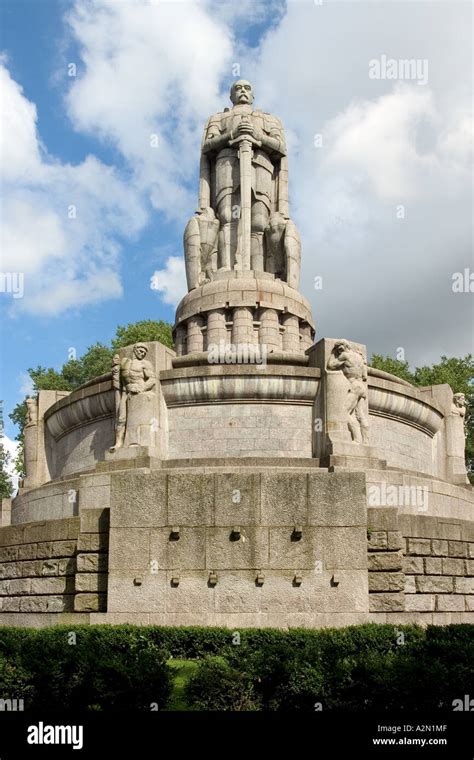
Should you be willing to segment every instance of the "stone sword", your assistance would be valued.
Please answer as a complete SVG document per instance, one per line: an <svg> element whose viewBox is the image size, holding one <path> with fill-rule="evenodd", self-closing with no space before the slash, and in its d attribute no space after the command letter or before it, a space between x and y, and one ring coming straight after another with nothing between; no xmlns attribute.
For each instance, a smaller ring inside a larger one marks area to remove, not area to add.
<svg viewBox="0 0 474 760"><path fill-rule="evenodd" d="M236 265L234 269L251 270L251 264L251 183L252 157L253 153L252 146L261 146L261 142L247 134L243 134L228 142L230 146L238 143L239 149L240 179L241 199L241 203L239 245L239 251L236 255L238 264L240 258L240 267Z"/></svg>

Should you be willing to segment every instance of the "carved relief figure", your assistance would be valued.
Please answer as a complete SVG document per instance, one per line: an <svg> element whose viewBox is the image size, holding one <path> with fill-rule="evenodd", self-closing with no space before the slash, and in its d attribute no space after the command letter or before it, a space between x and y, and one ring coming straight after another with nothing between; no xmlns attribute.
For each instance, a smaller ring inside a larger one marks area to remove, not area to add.
<svg viewBox="0 0 474 760"><path fill-rule="evenodd" d="M156 382L156 376L151 362L146 359L148 348L144 343L136 343L133 348L133 358L123 358L121 361L118 355L113 358L112 379L116 397L116 437L114 446L110 448L111 453L123 446L127 429L133 409L133 405L139 403L141 398L152 395ZM139 445L133 442L129 445Z"/></svg>
<svg viewBox="0 0 474 760"><path fill-rule="evenodd" d="M254 97L252 85L247 80L239 80L232 85L230 96L232 107L211 116L205 127L201 152L199 210L186 227L184 242L188 286L190 290L212 278L216 270L252 270L258 272L267 271L297 287L299 283L299 237L295 226L288 217L288 179L285 137L281 121L271 114L252 108Z"/></svg>
<svg viewBox="0 0 474 760"><path fill-rule="evenodd" d="M37 424L38 410L37 399L31 397L26 399L27 411L27 425L33 425Z"/></svg>
<svg viewBox="0 0 474 760"><path fill-rule="evenodd" d="M363 355L357 350L353 348L349 342L343 340L336 343L328 360L327 371L342 371L349 384L346 406L347 416L347 422L353 441L368 444L368 417L366 411L367 387L367 364Z"/></svg>
<svg viewBox="0 0 474 760"><path fill-rule="evenodd" d="M458 415L464 419L466 415L466 401L464 393L455 393L453 396L453 402L451 410L451 414Z"/></svg>

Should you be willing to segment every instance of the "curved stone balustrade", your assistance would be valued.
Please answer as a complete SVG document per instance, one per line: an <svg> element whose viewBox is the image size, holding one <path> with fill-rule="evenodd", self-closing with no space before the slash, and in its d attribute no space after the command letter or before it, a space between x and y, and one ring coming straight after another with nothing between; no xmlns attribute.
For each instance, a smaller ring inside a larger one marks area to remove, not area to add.
<svg viewBox="0 0 474 760"><path fill-rule="evenodd" d="M444 416L442 410L435 405L419 398L419 391L412 387L401 386L389 381L371 376L369 380L369 410L370 414L397 420L416 428L432 437L438 432Z"/></svg>

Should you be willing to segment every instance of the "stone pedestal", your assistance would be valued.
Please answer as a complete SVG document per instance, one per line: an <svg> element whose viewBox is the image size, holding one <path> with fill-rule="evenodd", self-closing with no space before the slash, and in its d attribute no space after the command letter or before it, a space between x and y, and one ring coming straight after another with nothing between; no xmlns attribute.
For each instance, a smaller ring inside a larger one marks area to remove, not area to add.
<svg viewBox="0 0 474 760"><path fill-rule="evenodd" d="M367 442L360 440L365 433L364 426L354 414L351 419L348 414L348 405L351 392L351 383L343 370L332 370L328 368L334 347L341 339L320 339L307 353L309 360L309 366L320 368L321 377L313 408L313 456L319 459L322 466L326 466L332 469L365 469L371 466L382 468L386 465L377 457L376 452ZM361 355L366 367L367 359L366 346L350 341L350 349ZM361 398L359 415L368 421L368 391L366 391L365 398ZM359 440L353 440L356 434ZM356 381L362 385L363 381Z"/></svg>
<svg viewBox="0 0 474 760"><path fill-rule="evenodd" d="M47 453L49 442L45 437L45 429L44 418L45 412L59 400L68 396L68 391L41 390L38 394L37 400L28 399L29 419L24 430L24 461L26 474L21 487L26 489L33 488L50 481L50 471Z"/></svg>
<svg viewBox="0 0 474 760"><path fill-rule="evenodd" d="M137 448L146 449L150 456L161 458L166 457L167 447L167 414L160 383L160 372L171 367L171 355L169 349L157 342L144 343L147 348L146 358L152 365L156 381L154 388L150 390L130 396L127 400L127 414L125 438L123 447L114 452L106 452L106 460L115 460L132 458L137 456ZM117 351L121 359L133 357L133 345Z"/></svg>

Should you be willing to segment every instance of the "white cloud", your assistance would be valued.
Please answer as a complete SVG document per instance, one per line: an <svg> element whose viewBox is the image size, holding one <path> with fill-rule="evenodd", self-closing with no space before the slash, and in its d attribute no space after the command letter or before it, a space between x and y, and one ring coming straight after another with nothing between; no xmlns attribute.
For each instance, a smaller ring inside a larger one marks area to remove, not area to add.
<svg viewBox="0 0 474 760"><path fill-rule="evenodd" d="M19 393L22 397L29 397L33 395L34 391L34 387L33 382L29 374L25 372L21 372L19 378L20 385L19 388Z"/></svg>
<svg viewBox="0 0 474 760"><path fill-rule="evenodd" d="M132 3L98 0L92 3L78 0L67 19L79 48L82 64L67 96L69 115L76 129L93 134L113 143L126 159L132 171L134 184L147 193L154 208L163 212L167 218L183 221L194 209L196 192L187 185L196 176L198 152L204 121L220 102L218 97L220 80L225 71L231 76L232 42L230 31L199 2L168 2L152 3L142 0Z"/></svg>
<svg viewBox="0 0 474 760"><path fill-rule="evenodd" d="M2 133L1 154L2 189L4 197L2 212L2 271L24 273L24 298L14 300L15 309L37 314L55 315L69 308L81 306L121 295L122 289L117 271L121 239L135 235L146 222L147 216L137 192L120 178L116 170L89 156L79 165L63 164L44 153L38 136L36 107L24 96L21 88L11 77L5 66L0 66L0 78L3 91L1 120L6 126Z"/></svg>
<svg viewBox="0 0 474 760"><path fill-rule="evenodd" d="M318 337L343 334L368 344L369 350L393 354L398 346L405 347L406 357L414 365L438 359L441 353L458 356L474 349L472 296L451 293L452 273L473 266L471 219L472 140L470 6L459 3L384 3L376 14L372 2L314 4L292 1L281 23L267 34L255 57L253 75L259 106L281 116L289 135L290 210L302 233L302 290L312 302ZM396 59L426 59L429 63L429 79L426 88L409 81L370 80L367 63L383 54ZM323 289L316 291L311 286L315 275L323 275ZM405 219L396 218L399 205L404 205ZM322 135L322 147L315 147L315 134Z"/></svg>
<svg viewBox="0 0 474 760"><path fill-rule="evenodd" d="M169 256L166 261L164 269L155 271L151 278L150 285L151 289L162 293L161 297L164 303L176 306L187 291L184 257Z"/></svg>

